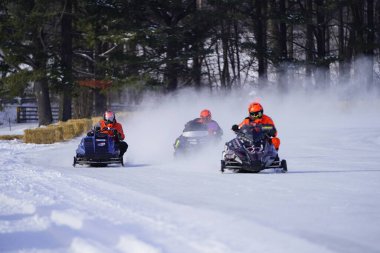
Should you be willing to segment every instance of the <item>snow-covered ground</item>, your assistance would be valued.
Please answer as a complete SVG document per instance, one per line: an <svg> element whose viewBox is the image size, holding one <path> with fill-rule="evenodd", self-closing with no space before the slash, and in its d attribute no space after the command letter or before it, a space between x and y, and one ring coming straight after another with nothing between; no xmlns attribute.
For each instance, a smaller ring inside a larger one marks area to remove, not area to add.
<svg viewBox="0 0 380 253"><path fill-rule="evenodd" d="M198 116L200 109L208 108L225 131L224 142L232 138L231 125L239 122L246 116L246 107L253 97L233 96L220 99L187 93L187 95L146 102L146 110L137 112L125 119L118 119L123 123L130 148L126 156L126 167L91 168L71 165L80 137L71 141L49 145L24 144L18 141L0 141L0 252L56 252L193 253L312 252L371 253L380 252L380 152L380 138L379 99L371 97L346 102L333 96L316 98L304 96L282 97L260 96L265 112L275 120L282 143L280 156L288 161L289 172L285 174L268 171L257 174L220 174L219 167L223 144L188 160L175 162L172 158L172 144L187 121ZM3 125L0 134L6 131Z"/></svg>

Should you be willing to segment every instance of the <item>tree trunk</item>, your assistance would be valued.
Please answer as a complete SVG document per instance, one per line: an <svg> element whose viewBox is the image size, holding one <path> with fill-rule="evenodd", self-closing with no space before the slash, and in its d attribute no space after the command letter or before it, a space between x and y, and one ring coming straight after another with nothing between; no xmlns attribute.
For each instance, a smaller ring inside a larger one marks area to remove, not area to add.
<svg viewBox="0 0 380 253"><path fill-rule="evenodd" d="M98 116L103 114L107 109L107 101L106 97L103 93L102 94L100 89L94 89L95 112L96 115Z"/></svg>
<svg viewBox="0 0 380 253"><path fill-rule="evenodd" d="M256 1L255 2L255 14L252 18L254 23L255 28L256 42L256 47L258 63L259 86L263 86L263 84L267 82L267 71L266 66L267 68L266 59L266 35L265 37L266 29L266 23L263 16L263 9L262 1L258 0Z"/></svg>
<svg viewBox="0 0 380 253"><path fill-rule="evenodd" d="M312 17L313 9L313 1L311 0L307 0L306 5L306 21L307 19L306 31L306 76L310 78L312 74L312 68L314 61L314 57L313 50L314 52L314 47L313 28L314 30L313 21L313 15Z"/></svg>
<svg viewBox="0 0 380 253"><path fill-rule="evenodd" d="M326 15L324 7L324 0L316 0L317 20L316 39L317 47L318 63L318 67L319 67L317 71L318 75L317 77L318 87L325 88L328 86L328 74L329 64L326 58L326 21Z"/></svg>
<svg viewBox="0 0 380 253"><path fill-rule="evenodd" d="M339 14L338 37L338 43L339 41L338 48L339 70L339 79L342 84L346 81L346 71L345 60L346 62L345 55L345 44L344 25L343 10L343 6L339 8Z"/></svg>
<svg viewBox="0 0 380 253"><path fill-rule="evenodd" d="M287 40L288 42L287 33L287 27L285 21L284 21L286 17L286 1L284 0L280 0L279 9L281 20L279 27L279 39L280 53L279 80L280 89L282 92L286 92L288 88L288 70L287 72L288 66L288 59Z"/></svg>
<svg viewBox="0 0 380 253"><path fill-rule="evenodd" d="M366 75L367 79L366 81L367 85L367 89L371 89L373 85L373 77L374 57L374 49L373 51L375 44L375 36L374 15L374 1L372 0L367 0L367 22L368 30L367 39L366 54L368 62L368 74Z"/></svg>
<svg viewBox="0 0 380 253"><path fill-rule="evenodd" d="M287 60L288 56L287 45L287 26L284 20L286 19L286 0L280 0L280 4L279 7L281 19L280 28L280 43L281 53L281 57L283 60Z"/></svg>
<svg viewBox="0 0 380 253"><path fill-rule="evenodd" d="M93 108L94 97L92 89L85 87L79 87L77 93L78 91L77 96L73 99L74 109L74 115L72 115L76 118L89 118L92 116Z"/></svg>
<svg viewBox="0 0 380 253"><path fill-rule="evenodd" d="M63 74L62 91L60 95L59 120L64 121L71 119L72 115L72 88L73 84L72 69L72 58L73 54L72 49L72 0L67 0L63 2L64 6L61 24L61 36L62 40L61 49L61 54Z"/></svg>
<svg viewBox="0 0 380 253"><path fill-rule="evenodd" d="M380 1L377 1L375 5L375 21L377 29L376 30L376 34L380 34ZM373 82L374 89L375 88L380 89L380 83L378 82ZM377 49L377 54L378 56L379 52Z"/></svg>
<svg viewBox="0 0 380 253"><path fill-rule="evenodd" d="M234 40L235 46L236 61L237 79L237 84L240 88L241 84L241 72L240 74L241 68L239 44L239 35L238 22L236 19L234 22L234 26L235 42Z"/></svg>
<svg viewBox="0 0 380 253"><path fill-rule="evenodd" d="M178 85L178 69L179 71L178 63L177 54L178 56L177 47L177 43L174 34L169 33L168 35L167 48L167 62L166 73L167 89L169 92L174 91L177 89Z"/></svg>
<svg viewBox="0 0 380 253"><path fill-rule="evenodd" d="M224 21L223 21L221 29L222 29L222 37L221 35L222 43L222 54L223 58L222 77L223 81L221 82L223 83L225 88L230 88L231 86L231 80L229 68L228 51L229 44L228 42L229 34L227 31L227 26Z"/></svg>
<svg viewBox="0 0 380 253"><path fill-rule="evenodd" d="M51 124L53 120L52 118L51 103L50 104L49 90L48 83L46 78L43 78L34 82L34 90L37 101L38 111L38 116L39 126L43 125L47 125Z"/></svg>
<svg viewBox="0 0 380 253"><path fill-rule="evenodd" d="M194 50L194 54L192 58L193 62L192 67L192 77L193 83L195 88L199 90L202 86L201 82L202 70L202 62L200 54L200 51L202 47L203 46L200 46L203 44L196 39L195 40L193 44Z"/></svg>
<svg viewBox="0 0 380 253"><path fill-rule="evenodd" d="M365 48L364 31L363 27L364 25L364 8L363 4L361 0L352 0L352 4L351 5L353 22L352 23L352 27L355 33L355 34L354 55L357 56L361 56L365 53L364 46Z"/></svg>

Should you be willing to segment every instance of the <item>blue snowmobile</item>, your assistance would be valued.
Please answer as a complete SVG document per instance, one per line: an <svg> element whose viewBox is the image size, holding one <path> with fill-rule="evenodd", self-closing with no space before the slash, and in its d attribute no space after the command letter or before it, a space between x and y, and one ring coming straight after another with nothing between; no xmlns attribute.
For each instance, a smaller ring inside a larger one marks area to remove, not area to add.
<svg viewBox="0 0 380 253"><path fill-rule="evenodd" d="M76 151L76 155L74 157L73 165L75 168L76 164L82 165L99 166L106 166L109 164L120 164L124 167L123 157L120 157L120 151L115 141L115 136L110 136L106 133L101 132L99 127L95 127L94 129L87 133L87 136L83 137ZM108 131L112 131L114 129L107 129Z"/></svg>

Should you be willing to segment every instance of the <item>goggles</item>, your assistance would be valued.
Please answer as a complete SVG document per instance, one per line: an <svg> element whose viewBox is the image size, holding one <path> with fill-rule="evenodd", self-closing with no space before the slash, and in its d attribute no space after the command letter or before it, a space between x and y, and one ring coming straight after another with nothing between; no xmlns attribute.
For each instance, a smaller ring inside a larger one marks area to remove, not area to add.
<svg viewBox="0 0 380 253"><path fill-rule="evenodd" d="M254 118L254 119L258 119L262 117L263 115L264 114L260 111L256 112L250 112L250 116Z"/></svg>

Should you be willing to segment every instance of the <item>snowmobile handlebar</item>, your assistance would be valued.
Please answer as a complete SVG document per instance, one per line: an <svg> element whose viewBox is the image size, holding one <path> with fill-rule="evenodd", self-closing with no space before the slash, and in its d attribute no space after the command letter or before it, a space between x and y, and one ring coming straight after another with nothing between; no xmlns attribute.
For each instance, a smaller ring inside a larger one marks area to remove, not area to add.
<svg viewBox="0 0 380 253"><path fill-rule="evenodd" d="M120 135L118 131L114 128L107 127L105 128L101 128L101 127L96 125L96 126L93 127L93 130L92 130L86 135L90 136L96 134L107 134L111 133L114 135L111 137L116 137L120 139Z"/></svg>
<svg viewBox="0 0 380 253"><path fill-rule="evenodd" d="M261 139L269 139L274 136L275 136L276 130L274 126L273 125L265 124L259 124L257 125L245 125L243 126L239 129L235 130L237 125L234 125L232 129L240 139L250 142L254 142L254 139L258 138ZM253 137L255 134L256 138Z"/></svg>

